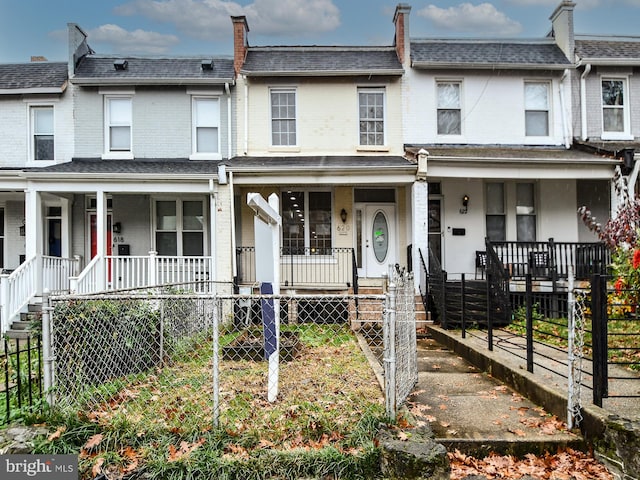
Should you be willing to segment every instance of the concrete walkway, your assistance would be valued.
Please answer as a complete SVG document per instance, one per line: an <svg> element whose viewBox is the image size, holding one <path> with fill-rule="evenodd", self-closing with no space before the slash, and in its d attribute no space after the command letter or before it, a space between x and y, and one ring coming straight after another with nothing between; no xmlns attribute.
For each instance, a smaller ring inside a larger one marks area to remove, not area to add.
<svg viewBox="0 0 640 480"><path fill-rule="evenodd" d="M580 434L568 432L563 422L497 379L483 372L450 349L431 338L418 339L418 383L408 402L408 408L415 417L430 424L438 443L442 443L450 452L457 448L464 453L481 458L491 452L519 455L530 453L540 454L546 451L554 452L561 446L583 449L585 444Z"/></svg>
<svg viewBox="0 0 640 480"><path fill-rule="evenodd" d="M445 330L435 325L427 325L427 338L418 339L419 381L408 405L412 412L429 420L438 440L450 450L457 448L476 457L489 451L519 454L543 450L554 451L558 446L567 445L580 449L595 445L598 458L626 478L640 478L640 457L637 453L640 441L640 379L625 369L626 380L613 380L608 392L619 397L604 399L602 408L592 404L592 390L583 386L581 390L581 428L567 433L555 419L567 420L567 367L566 353L539 345L535 346L535 360L533 373L527 371L524 344L508 332L494 330L494 349L489 351L486 331L472 331L463 339L459 330ZM583 363L583 380L585 385L590 385L591 364L585 359ZM615 377L619 373L612 368L608 374Z"/></svg>

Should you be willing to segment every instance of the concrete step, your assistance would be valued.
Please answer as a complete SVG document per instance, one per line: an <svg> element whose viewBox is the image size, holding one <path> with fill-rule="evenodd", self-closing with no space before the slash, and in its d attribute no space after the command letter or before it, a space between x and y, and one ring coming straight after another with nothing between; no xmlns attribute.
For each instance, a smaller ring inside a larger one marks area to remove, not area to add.
<svg viewBox="0 0 640 480"><path fill-rule="evenodd" d="M6 338L9 339L26 339L33 335L31 334L33 333L28 330L19 330L9 329L5 334Z"/></svg>
<svg viewBox="0 0 640 480"><path fill-rule="evenodd" d="M31 321L25 321L22 320L18 321L14 321L11 326L11 329L16 330L24 331L29 329L31 325Z"/></svg>

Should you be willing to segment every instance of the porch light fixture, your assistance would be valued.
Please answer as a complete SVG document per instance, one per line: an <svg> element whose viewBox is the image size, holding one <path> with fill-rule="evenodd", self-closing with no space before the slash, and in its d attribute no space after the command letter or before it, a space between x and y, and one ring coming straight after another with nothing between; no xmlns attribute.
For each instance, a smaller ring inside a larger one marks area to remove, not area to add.
<svg viewBox="0 0 640 480"><path fill-rule="evenodd" d="M340 217L342 221L342 223L346 223L347 219L347 213L345 209L343 208L340 213Z"/></svg>
<svg viewBox="0 0 640 480"><path fill-rule="evenodd" d="M26 233L26 229L24 221L23 224L19 226L19 235L23 237L24 237Z"/></svg>
<svg viewBox="0 0 640 480"><path fill-rule="evenodd" d="M467 212L469 200L469 196L465 194L462 198L462 208L460 209L460 213L462 214L466 214Z"/></svg>
<svg viewBox="0 0 640 480"><path fill-rule="evenodd" d="M115 222L112 227L112 231L117 234L121 233L121 223L119 222Z"/></svg>

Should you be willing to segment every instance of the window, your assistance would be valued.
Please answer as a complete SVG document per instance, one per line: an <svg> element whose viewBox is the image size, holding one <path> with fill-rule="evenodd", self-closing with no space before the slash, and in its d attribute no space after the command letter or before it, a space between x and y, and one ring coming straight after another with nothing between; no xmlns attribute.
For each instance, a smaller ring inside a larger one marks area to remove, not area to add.
<svg viewBox="0 0 640 480"><path fill-rule="evenodd" d="M359 112L359 143L364 146L373 145L384 145L385 141L384 136L384 91L380 89L373 90L358 90Z"/></svg>
<svg viewBox="0 0 640 480"><path fill-rule="evenodd" d="M486 232L487 238L492 241L506 241L506 223L505 208L504 183L486 183Z"/></svg>
<svg viewBox="0 0 640 480"><path fill-rule="evenodd" d="M220 117L219 98L193 97L193 152L197 154L215 154L219 153L219 125Z"/></svg>
<svg viewBox="0 0 640 480"><path fill-rule="evenodd" d="M438 135L461 135L461 84L458 82L439 82L437 85L437 131Z"/></svg>
<svg viewBox="0 0 640 480"><path fill-rule="evenodd" d="M129 97L106 97L106 139L106 152L131 152L131 147L132 108L132 99Z"/></svg>
<svg viewBox="0 0 640 480"><path fill-rule="evenodd" d="M33 160L54 160L54 111L52 106L40 106L36 107L31 107L31 126L33 137L32 149L33 155Z"/></svg>
<svg viewBox="0 0 640 480"><path fill-rule="evenodd" d="M534 191L534 183L518 183L516 186L516 219L517 241L531 242L536 241L536 217Z"/></svg>
<svg viewBox="0 0 640 480"><path fill-rule="evenodd" d="M602 79L602 93L603 137L614 137L623 135L628 133L628 114L626 106L626 83L624 79Z"/></svg>
<svg viewBox="0 0 640 480"><path fill-rule="evenodd" d="M202 256L204 252L204 206L201 200L159 200L155 202L156 218L156 250L159 255L174 256Z"/></svg>
<svg viewBox="0 0 640 480"><path fill-rule="evenodd" d="M295 90L289 89L272 89L270 93L271 101L271 116L272 146L294 146L297 144L296 131L296 95Z"/></svg>
<svg viewBox="0 0 640 480"><path fill-rule="evenodd" d="M549 136L549 84L545 82L527 82L525 85L525 136Z"/></svg>
<svg viewBox="0 0 640 480"><path fill-rule="evenodd" d="M285 254L300 255L310 254L314 255L331 253L332 242L331 231L331 221L332 209L331 192L323 191L287 191L282 193L283 231L283 245Z"/></svg>

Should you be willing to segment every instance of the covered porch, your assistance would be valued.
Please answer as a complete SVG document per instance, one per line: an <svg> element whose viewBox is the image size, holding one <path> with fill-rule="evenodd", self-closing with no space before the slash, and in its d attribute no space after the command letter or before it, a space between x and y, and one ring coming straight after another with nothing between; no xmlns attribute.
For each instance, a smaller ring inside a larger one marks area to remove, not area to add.
<svg viewBox="0 0 640 480"><path fill-rule="evenodd" d="M1 280L2 328L5 332L30 303L37 302L45 289L54 294L70 292L86 294L117 290L171 285L178 289L207 293L219 289L225 293L231 290L230 194L224 173L218 171L217 162L171 161L118 161L78 160L69 163L26 172L28 186L25 196L25 261Z"/></svg>

